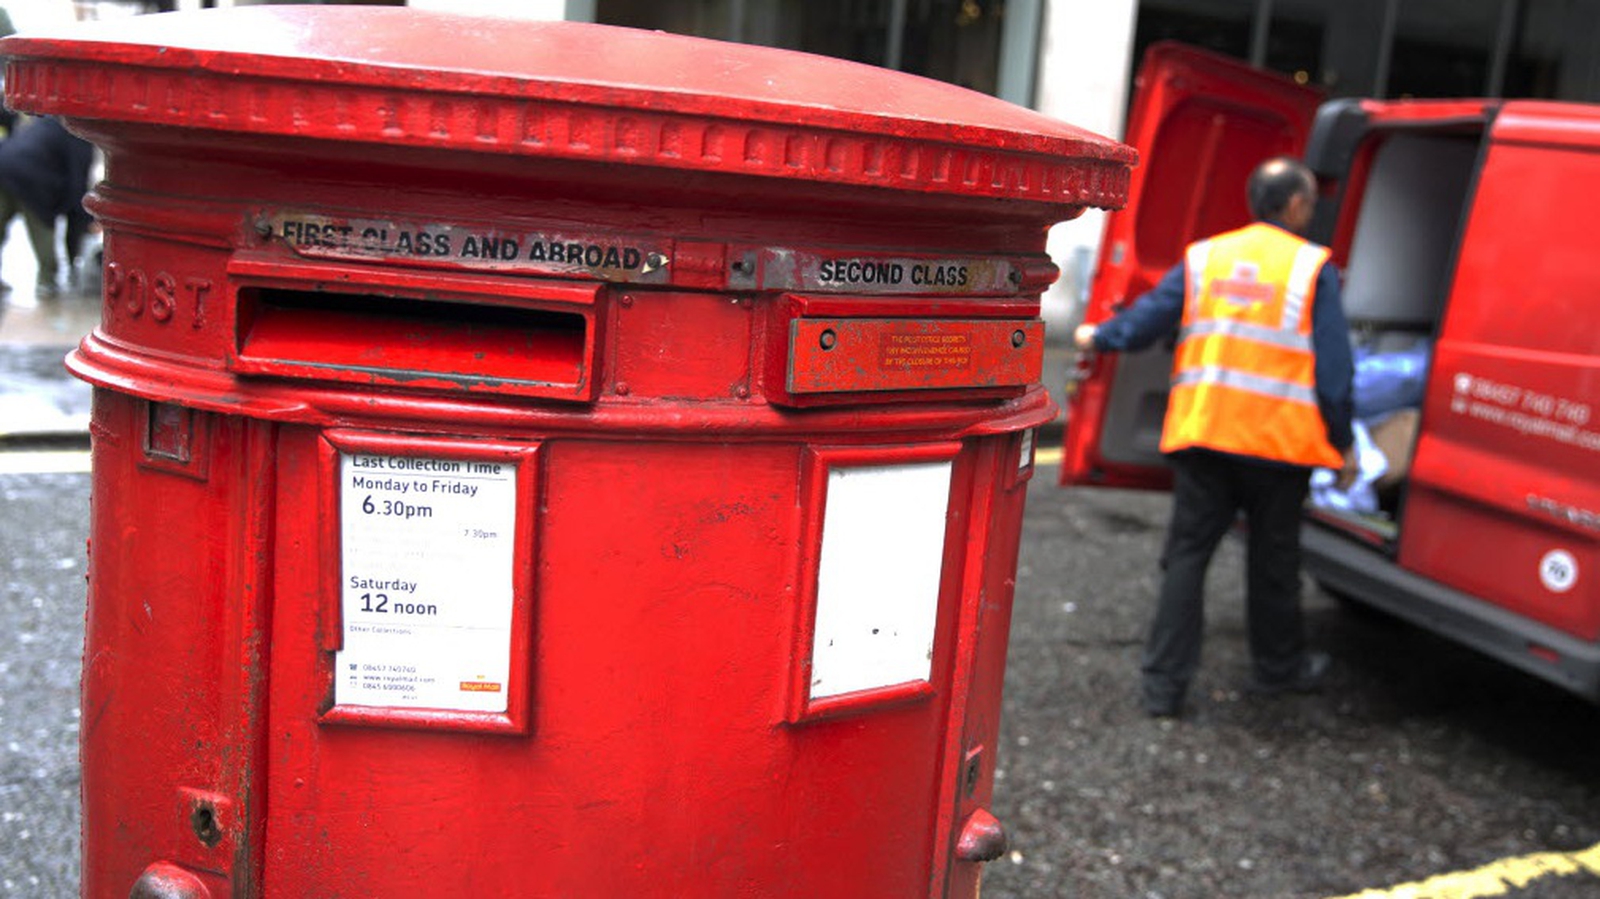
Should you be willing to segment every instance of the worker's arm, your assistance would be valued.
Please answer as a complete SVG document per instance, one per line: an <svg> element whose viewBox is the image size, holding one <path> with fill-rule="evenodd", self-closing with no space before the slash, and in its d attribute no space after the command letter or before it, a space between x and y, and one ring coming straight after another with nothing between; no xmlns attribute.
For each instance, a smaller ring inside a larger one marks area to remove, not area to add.
<svg viewBox="0 0 1600 899"><path fill-rule="evenodd" d="M1352 427L1353 413L1353 359L1348 322L1343 309L1340 279L1336 267L1330 262L1323 265L1318 275L1313 308L1312 339L1315 362L1314 374L1317 399L1330 444L1344 456L1344 463L1338 478L1341 487L1350 486L1358 473L1358 460Z"/></svg>
<svg viewBox="0 0 1600 899"><path fill-rule="evenodd" d="M1103 352L1117 352L1142 349L1175 332L1180 321L1185 297L1183 264L1171 268L1151 290L1137 298L1133 304L1113 318L1099 324L1082 324L1074 331L1074 341L1080 350L1094 349Z"/></svg>

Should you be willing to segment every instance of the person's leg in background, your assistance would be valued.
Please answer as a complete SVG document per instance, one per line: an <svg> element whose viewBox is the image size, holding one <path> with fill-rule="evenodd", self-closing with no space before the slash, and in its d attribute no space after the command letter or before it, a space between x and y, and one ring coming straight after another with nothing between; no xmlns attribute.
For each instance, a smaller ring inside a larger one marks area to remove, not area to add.
<svg viewBox="0 0 1600 899"><path fill-rule="evenodd" d="M1307 653L1300 580L1301 563L1300 534L1302 508L1308 492L1309 473L1306 469L1286 466L1256 465L1241 470L1241 482L1245 490L1244 505L1249 525L1247 560L1247 621L1255 684L1264 689L1314 689L1327 666L1327 656Z"/></svg>
<svg viewBox="0 0 1600 899"><path fill-rule="evenodd" d="M28 235L38 267L36 294L40 299L53 299L59 296L59 264L56 246L54 221L47 224L25 209L22 212Z"/></svg>
<svg viewBox="0 0 1600 899"><path fill-rule="evenodd" d="M1229 460L1207 452L1178 453L1170 457L1175 476L1172 514L1161 561L1163 573L1156 611L1141 660L1143 705L1147 713L1164 718L1180 714L1186 693L1200 663L1204 624L1204 581L1211 558L1235 518L1237 500Z"/></svg>
<svg viewBox="0 0 1600 899"><path fill-rule="evenodd" d="M4 189L0 189L0 258L3 258L3 250L8 237L11 223L16 216L22 213L21 205L14 196ZM8 292L12 289L10 284L0 278L0 294Z"/></svg>

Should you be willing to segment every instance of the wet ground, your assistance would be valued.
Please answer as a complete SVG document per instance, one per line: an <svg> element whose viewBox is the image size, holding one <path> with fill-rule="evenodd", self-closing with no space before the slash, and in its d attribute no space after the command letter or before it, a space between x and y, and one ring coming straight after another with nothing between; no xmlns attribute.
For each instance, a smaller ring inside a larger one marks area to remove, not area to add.
<svg viewBox="0 0 1600 899"><path fill-rule="evenodd" d="M77 896L79 857L78 679L81 669L88 478L80 474L22 475L0 475L0 620L6 623L0 630L0 896L50 899Z"/></svg>
<svg viewBox="0 0 1600 899"><path fill-rule="evenodd" d="M64 354L99 322L98 279L91 274L70 280L63 278L57 296L41 295L37 288L37 268L19 217L11 223L0 257L0 279L7 287L0 291L0 442L51 435L80 435L86 431L90 391L87 385L67 376L62 365Z"/></svg>
<svg viewBox="0 0 1600 899"><path fill-rule="evenodd" d="M79 778L77 758L78 679L81 668L88 482L83 474L0 474L0 647L0 895L49 899L77 895ZM0 258L0 278L8 288L0 292L0 472L8 460L21 460L23 469L39 468L38 460L18 455L25 451L86 445L90 388L65 374L62 357L99 321L98 285L62 282L58 296L39 295L36 267L20 217L12 222Z"/></svg>

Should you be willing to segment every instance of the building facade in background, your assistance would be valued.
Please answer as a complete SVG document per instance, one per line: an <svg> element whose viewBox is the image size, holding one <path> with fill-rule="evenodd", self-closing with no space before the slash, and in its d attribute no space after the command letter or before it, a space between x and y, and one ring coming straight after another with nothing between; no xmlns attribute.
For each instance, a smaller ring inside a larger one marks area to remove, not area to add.
<svg viewBox="0 0 1600 899"><path fill-rule="evenodd" d="M1468 96L1527 97L1600 102L1600 0L408 0L337 0L532 18L590 21L773 46L845 58L927 76L1001 97L1109 136L1121 137L1136 62L1146 47L1159 40L1177 40L1225 53L1323 89L1331 96L1414 97ZM1049 246L1064 275L1046 298L1045 312L1056 334L1075 321L1092 271L1104 215L1093 212L1056 228ZM82 19L158 9L244 5L271 0L72 0L71 10ZM33 15L62 14L61 0L9 0L7 6L22 31Z"/></svg>

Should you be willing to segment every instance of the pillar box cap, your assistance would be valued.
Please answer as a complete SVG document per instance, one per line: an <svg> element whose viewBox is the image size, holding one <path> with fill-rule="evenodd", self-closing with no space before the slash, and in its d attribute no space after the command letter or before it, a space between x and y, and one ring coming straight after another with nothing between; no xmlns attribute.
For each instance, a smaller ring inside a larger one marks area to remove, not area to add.
<svg viewBox="0 0 1600 899"><path fill-rule="evenodd" d="M991 96L913 75L811 54L588 23L506 20L396 8L345 6L251 6L84 23L0 40L7 63L6 96L13 109L68 118L226 133L579 161L950 196L1015 200L1054 206L1118 208L1124 203L1134 152L1125 145Z"/></svg>

